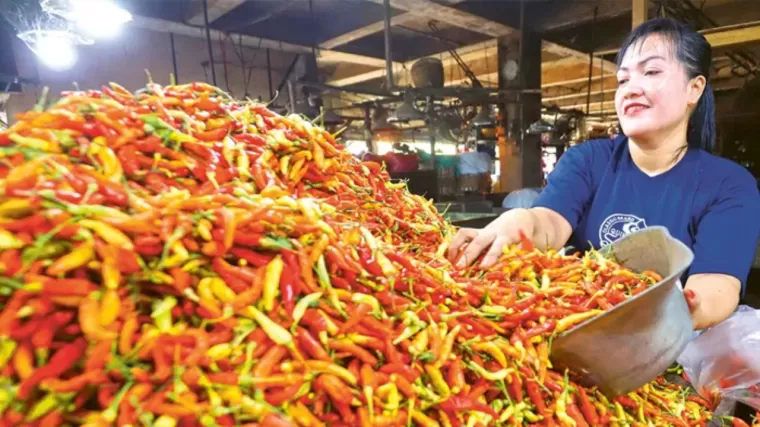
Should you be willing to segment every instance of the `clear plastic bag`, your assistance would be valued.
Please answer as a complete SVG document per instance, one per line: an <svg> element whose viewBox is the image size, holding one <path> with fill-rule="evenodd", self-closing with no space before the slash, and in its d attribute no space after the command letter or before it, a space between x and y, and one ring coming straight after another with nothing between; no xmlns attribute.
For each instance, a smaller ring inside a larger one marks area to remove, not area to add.
<svg viewBox="0 0 760 427"><path fill-rule="evenodd" d="M711 400L718 396L722 399L728 399L742 402L760 411L760 311L746 306L741 306L734 314L723 322L703 332L688 344L678 360L697 392L705 398Z"/></svg>

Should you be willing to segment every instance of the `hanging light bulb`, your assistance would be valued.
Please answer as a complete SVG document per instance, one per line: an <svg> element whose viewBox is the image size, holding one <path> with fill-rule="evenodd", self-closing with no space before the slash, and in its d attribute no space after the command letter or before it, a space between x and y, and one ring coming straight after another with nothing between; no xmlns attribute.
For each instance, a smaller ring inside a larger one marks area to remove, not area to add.
<svg viewBox="0 0 760 427"><path fill-rule="evenodd" d="M476 128L487 127L491 127L495 125L494 119L490 116L489 112L490 108L486 105L483 105L477 115L473 118L471 122L471 126Z"/></svg>
<svg viewBox="0 0 760 427"><path fill-rule="evenodd" d="M388 119L388 122L393 123L401 122L406 123L412 121L421 120L425 120L425 114L415 108L411 94L407 92L402 103Z"/></svg>

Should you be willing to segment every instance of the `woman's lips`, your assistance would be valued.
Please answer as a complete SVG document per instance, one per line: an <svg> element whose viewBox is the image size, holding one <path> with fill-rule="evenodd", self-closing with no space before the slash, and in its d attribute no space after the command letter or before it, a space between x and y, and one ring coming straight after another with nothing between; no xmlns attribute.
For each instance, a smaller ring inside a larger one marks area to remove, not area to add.
<svg viewBox="0 0 760 427"><path fill-rule="evenodd" d="M646 105L637 103L631 103L633 104L629 104L624 107L624 114L627 115L631 115L636 114L648 108L650 108Z"/></svg>

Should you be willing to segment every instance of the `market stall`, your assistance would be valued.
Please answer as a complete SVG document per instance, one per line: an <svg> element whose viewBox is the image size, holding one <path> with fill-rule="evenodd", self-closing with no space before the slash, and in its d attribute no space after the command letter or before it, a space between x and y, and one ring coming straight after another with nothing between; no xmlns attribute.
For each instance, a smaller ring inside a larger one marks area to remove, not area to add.
<svg viewBox="0 0 760 427"><path fill-rule="evenodd" d="M152 83L136 95L115 84L96 90L70 92L50 106L43 100L0 135L0 368L0 421L5 425L177 425L348 426L445 425L705 425L725 420L712 415L718 402L703 398L670 376L662 376L628 395L608 396L576 382L574 373L555 369L550 361L552 339L655 285L663 278L655 271L632 271L596 252L574 255L538 251L528 240L507 249L496 267L455 269L445 255L454 230L429 201L407 191L404 184L393 183L379 163L358 161L325 131L298 116L281 116L256 103L237 101L205 82L163 87Z"/></svg>

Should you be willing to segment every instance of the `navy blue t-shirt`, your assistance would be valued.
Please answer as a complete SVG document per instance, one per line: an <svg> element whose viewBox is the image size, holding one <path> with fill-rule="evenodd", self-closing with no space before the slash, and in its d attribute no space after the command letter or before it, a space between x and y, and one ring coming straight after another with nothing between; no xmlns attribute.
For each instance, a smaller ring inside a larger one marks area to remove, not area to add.
<svg viewBox="0 0 760 427"><path fill-rule="evenodd" d="M571 225L573 233L569 244L581 250L604 247L628 234L649 226L665 226L673 236L691 248L696 256L687 274L710 273L726 274L740 279L743 288L756 251L760 229L760 196L755 178L740 165L698 149L690 149L672 169L653 177L648 176L635 165L630 155L627 138L621 136L615 139L592 140L569 149L560 159L554 171L549 175L547 185L533 205L548 208L562 215Z"/></svg>

